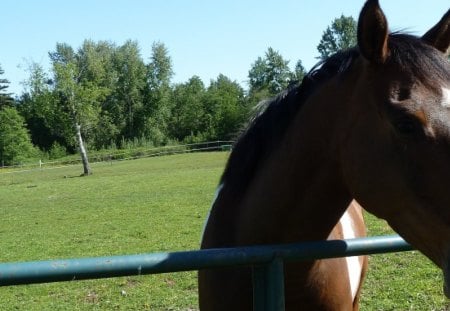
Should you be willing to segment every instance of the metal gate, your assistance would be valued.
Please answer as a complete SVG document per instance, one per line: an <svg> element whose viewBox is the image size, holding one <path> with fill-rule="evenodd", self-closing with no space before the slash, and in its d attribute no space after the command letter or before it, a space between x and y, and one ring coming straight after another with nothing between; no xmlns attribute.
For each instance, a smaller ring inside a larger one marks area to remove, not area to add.
<svg viewBox="0 0 450 311"><path fill-rule="evenodd" d="M0 263L0 286L67 281L163 273L198 270L208 268L212 268L236 266L249 266L253 267L254 301L254 310L261 311L279 311L284 310L284 280L283 267L285 261L297 261L396 252L412 250L412 247L399 236L379 236L375 237L341 240L323 241L292 244L245 247L172 252L167 252L131 255L58 260L6 263Z"/></svg>

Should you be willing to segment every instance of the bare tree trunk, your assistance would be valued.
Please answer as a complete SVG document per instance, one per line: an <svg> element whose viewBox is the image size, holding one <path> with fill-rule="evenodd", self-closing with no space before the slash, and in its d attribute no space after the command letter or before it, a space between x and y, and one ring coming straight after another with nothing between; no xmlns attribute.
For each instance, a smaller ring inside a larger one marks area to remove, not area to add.
<svg viewBox="0 0 450 311"><path fill-rule="evenodd" d="M81 134L81 128L80 124L76 123L75 125L76 129L77 142L78 142L80 154L82 159L83 167L84 171L83 176L87 176L92 174L90 167L86 150L83 141Z"/></svg>

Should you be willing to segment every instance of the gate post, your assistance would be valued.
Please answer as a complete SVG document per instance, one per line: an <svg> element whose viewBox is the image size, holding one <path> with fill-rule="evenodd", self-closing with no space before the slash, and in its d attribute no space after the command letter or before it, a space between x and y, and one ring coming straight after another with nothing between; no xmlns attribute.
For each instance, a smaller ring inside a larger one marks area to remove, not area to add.
<svg viewBox="0 0 450 311"><path fill-rule="evenodd" d="M284 266L282 258L276 258L267 264L260 266L253 266L253 311L285 311L284 288Z"/></svg>

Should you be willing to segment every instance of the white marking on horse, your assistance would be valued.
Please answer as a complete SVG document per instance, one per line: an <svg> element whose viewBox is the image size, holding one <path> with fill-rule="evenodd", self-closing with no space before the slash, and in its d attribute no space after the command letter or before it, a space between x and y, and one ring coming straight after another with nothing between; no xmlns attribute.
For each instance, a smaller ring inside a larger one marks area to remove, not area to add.
<svg viewBox="0 0 450 311"><path fill-rule="evenodd" d="M351 257L346 257L346 260L349 276L352 298L355 299L360 284L360 280L362 271L362 266L357 256L353 256ZM343 232L343 239L349 239L356 238L356 234L354 229L353 222L347 210L340 220Z"/></svg>
<svg viewBox="0 0 450 311"><path fill-rule="evenodd" d="M209 211L208 212L206 219L203 225L202 233L201 237L202 236L201 240L203 240L203 237L205 232L206 226L208 222L211 212L212 209L215 203L218 198L220 193L224 186L224 183L221 183L216 189L214 197Z"/></svg>
<svg viewBox="0 0 450 311"><path fill-rule="evenodd" d="M442 94L441 105L446 108L450 108L450 89L445 87L442 87Z"/></svg>

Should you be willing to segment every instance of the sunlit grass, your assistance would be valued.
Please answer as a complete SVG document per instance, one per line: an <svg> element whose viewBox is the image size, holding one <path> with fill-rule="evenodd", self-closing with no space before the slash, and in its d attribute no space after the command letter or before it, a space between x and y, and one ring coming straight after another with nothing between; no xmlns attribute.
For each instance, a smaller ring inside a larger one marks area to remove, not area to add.
<svg viewBox="0 0 450 311"><path fill-rule="evenodd" d="M450 310L450 302L444 297L442 289L443 281L442 272L420 253L416 251L374 255L369 257L369 272L366 280L364 284L361 305L361 310L396 310L428 310L439 311ZM370 235L381 235L394 233L385 222L375 218L374 216L366 214L366 222L368 223Z"/></svg>
<svg viewBox="0 0 450 311"><path fill-rule="evenodd" d="M141 253L159 251L198 249L201 229L228 153L198 153L93 165L94 175L87 177L79 177L81 170L80 166L12 174L0 174L0 191L1 211L0 230L2 237L0 244L2 262ZM197 305L195 273L184 273L40 285L0 288L1 310L154 310L186 309Z"/></svg>

